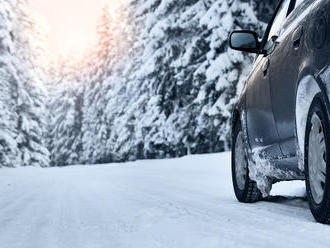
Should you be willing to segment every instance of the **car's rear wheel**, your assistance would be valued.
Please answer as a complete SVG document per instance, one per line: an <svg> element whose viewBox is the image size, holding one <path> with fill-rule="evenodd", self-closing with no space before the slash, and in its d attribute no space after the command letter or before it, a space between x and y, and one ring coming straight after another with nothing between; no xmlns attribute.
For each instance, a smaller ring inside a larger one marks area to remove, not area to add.
<svg viewBox="0 0 330 248"><path fill-rule="evenodd" d="M250 203L258 201L261 194L257 187L256 183L250 179L249 174L248 163L248 159L246 150L246 146L244 140L244 135L240 123L237 123L234 129L233 135L232 156L232 177L235 194L237 198L240 202Z"/></svg>
<svg viewBox="0 0 330 248"><path fill-rule="evenodd" d="M325 105L324 104L320 95L317 95L314 99L310 108L307 121L307 125L305 139L305 164L306 186L307 195L312 213L316 220L321 223L330 224L330 191L329 164L330 140L329 133L330 127Z"/></svg>

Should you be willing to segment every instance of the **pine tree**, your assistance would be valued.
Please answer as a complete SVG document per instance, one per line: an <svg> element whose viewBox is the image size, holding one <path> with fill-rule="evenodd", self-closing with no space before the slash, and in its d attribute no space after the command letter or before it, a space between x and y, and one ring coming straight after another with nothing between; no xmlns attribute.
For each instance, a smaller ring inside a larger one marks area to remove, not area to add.
<svg viewBox="0 0 330 248"><path fill-rule="evenodd" d="M58 116L53 124L55 149L57 164L66 164L74 162L68 155L70 151L82 159L79 163L96 163L151 158L160 158L180 156L190 153L218 152L230 148L230 122L232 106L239 93L242 81L246 75L253 58L249 55L228 50L228 36L233 29L253 29L261 34L265 27L265 23L259 21L267 19L266 11L271 9L272 1L261 2L254 0L185 0L181 1L171 0L131 0L115 14L109 12L109 7L104 7L98 26L98 46L90 53L88 62L80 70L84 72L73 79L64 78L73 88L56 96L54 112ZM73 140L77 141L80 145L71 145ZM66 107L59 105L59 98L63 103ZM62 131L71 130L67 133Z"/></svg>
<svg viewBox="0 0 330 248"><path fill-rule="evenodd" d="M82 152L82 143L81 139L82 135L82 126L83 116L82 111L84 88L80 79L78 65L67 60L63 60L57 67L61 68L60 73L51 79L57 84L52 89L51 100L48 106L49 111L52 113L49 128L49 139L48 146L51 153L52 166L62 166L80 163Z"/></svg>
<svg viewBox="0 0 330 248"><path fill-rule="evenodd" d="M13 52L13 25L12 21L13 17L13 12L9 1L1 1L0 4L0 59L0 85L1 89L0 94L0 166L14 167L20 165L20 153L16 139L17 135L17 127L18 117L15 111L16 111L17 83L13 74L13 61L11 53Z"/></svg>
<svg viewBox="0 0 330 248"><path fill-rule="evenodd" d="M127 46L129 30L125 24L126 18L124 11L120 15L110 14L109 6L105 6L99 20L97 49L95 53L97 55L91 60L97 61L95 66L90 70L88 76L83 77L90 81L86 88L84 98L84 104L83 108L84 118L82 127L83 129L83 144L84 148L83 157L90 163L100 163L113 161L116 156L109 141L111 139L112 127L112 120L107 113L106 107L110 99L107 95L118 82L113 80L112 76L116 70L120 72L122 55Z"/></svg>
<svg viewBox="0 0 330 248"><path fill-rule="evenodd" d="M46 147L46 141L44 140L46 129L46 125L45 92L43 92L43 87L37 72L33 63L37 55L33 53L37 51L32 49L33 40L40 37L36 35L35 30L36 24L31 15L30 17L26 1L22 0L17 0L15 7L15 30L13 31L16 66L17 91L17 103L16 112L18 116L18 125L17 123L18 134L17 138L18 146L21 152L22 165L36 165L44 167L49 165L49 152Z"/></svg>
<svg viewBox="0 0 330 248"><path fill-rule="evenodd" d="M1 32L0 47L1 52L0 61L1 65L0 74L0 84L1 88L0 101L0 115L1 119L0 124L1 128L0 137L0 162L2 166L9 166L11 167L23 165L48 166L49 162L48 152L44 143L44 138L46 123L43 117L45 113L44 102L45 95L43 94L39 74L33 64L36 50L31 50L31 39L37 36L35 22L26 9L27 6L25 1L12 1L2 0L0 3L0 28Z"/></svg>

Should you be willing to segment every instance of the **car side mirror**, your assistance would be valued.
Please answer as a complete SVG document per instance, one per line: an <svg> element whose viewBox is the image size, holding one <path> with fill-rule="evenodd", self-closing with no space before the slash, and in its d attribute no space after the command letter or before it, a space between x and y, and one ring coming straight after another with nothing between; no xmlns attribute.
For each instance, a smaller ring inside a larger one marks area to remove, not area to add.
<svg viewBox="0 0 330 248"><path fill-rule="evenodd" d="M260 43L258 40L258 36L256 32L250 31L246 31L242 30L244 31L235 31L231 33L229 40L229 44L231 48L235 50L242 51L250 53L262 54L262 52L260 48Z"/></svg>

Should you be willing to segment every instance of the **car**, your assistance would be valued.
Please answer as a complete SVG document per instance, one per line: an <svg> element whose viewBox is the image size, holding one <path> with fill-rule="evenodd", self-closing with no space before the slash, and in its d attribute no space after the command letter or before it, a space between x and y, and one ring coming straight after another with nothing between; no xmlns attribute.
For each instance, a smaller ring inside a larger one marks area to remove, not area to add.
<svg viewBox="0 0 330 248"><path fill-rule="evenodd" d="M254 31L240 30L232 32L229 39L229 44L231 48L239 51L256 54L251 72L247 78L242 93L233 109L232 124L232 176L235 195L240 202L250 203L255 202L269 195L272 185L280 181L299 180L305 180L307 196L311 211L316 220L321 223L330 224L330 94L330 0L280 0L273 16L270 21L262 38Z"/></svg>

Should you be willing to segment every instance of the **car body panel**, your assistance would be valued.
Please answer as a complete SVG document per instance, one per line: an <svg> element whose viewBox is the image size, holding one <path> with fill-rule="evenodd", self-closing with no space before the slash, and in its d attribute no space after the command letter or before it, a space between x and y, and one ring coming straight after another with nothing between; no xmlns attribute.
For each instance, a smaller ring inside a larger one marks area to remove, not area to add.
<svg viewBox="0 0 330 248"><path fill-rule="evenodd" d="M279 145L279 138L277 133L276 128L275 120L273 115L270 91L269 79L268 75L264 75L263 69L268 62L267 58L259 57L256 62L257 63L248 81L253 83L247 83L246 94L246 107L247 129L251 151L261 146L272 150L272 156L281 156L281 151Z"/></svg>
<svg viewBox="0 0 330 248"><path fill-rule="evenodd" d="M287 22L294 19L288 19L283 28L279 37L276 42L278 43L273 52L269 55L270 65L270 75L271 97L272 100L274 117L276 122L276 126L280 141L281 150L284 156L293 157L296 155L296 143L294 126L295 124L295 105L296 83L301 67L302 57L304 49L304 23L306 19L289 23Z"/></svg>

